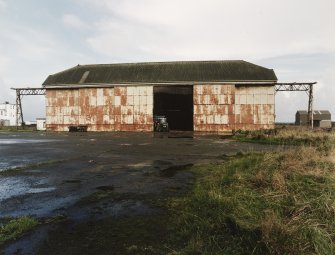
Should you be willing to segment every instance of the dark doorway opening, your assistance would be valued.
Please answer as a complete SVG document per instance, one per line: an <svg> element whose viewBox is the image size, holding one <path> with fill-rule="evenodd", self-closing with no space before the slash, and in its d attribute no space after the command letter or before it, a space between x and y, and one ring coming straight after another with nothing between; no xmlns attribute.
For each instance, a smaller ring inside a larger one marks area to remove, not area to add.
<svg viewBox="0 0 335 255"><path fill-rule="evenodd" d="M170 130L193 131L193 86L181 86L175 85L173 86L156 86L153 88L154 96L154 115L163 115L167 117L167 121L169 125Z"/></svg>

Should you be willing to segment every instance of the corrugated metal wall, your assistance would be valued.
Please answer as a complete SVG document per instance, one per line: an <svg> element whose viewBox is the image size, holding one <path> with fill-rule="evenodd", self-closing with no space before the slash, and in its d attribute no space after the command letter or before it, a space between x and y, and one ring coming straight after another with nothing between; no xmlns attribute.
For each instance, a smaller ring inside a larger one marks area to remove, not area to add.
<svg viewBox="0 0 335 255"><path fill-rule="evenodd" d="M153 86L116 86L113 88L91 88L69 89L48 89L46 96L47 117L46 122L48 130L63 131L68 131L68 126L73 125L87 125L89 131L153 131ZM253 130L274 128L274 117L275 112L274 101L274 86L258 86L248 85L244 86L234 85L193 85L194 117L194 131L199 131L218 132L236 130Z"/></svg>
<svg viewBox="0 0 335 255"><path fill-rule="evenodd" d="M46 124L48 130L61 131L68 131L68 127L72 125L83 125L88 126L88 131L151 131L153 123L153 86L116 86L113 88L91 88L69 89L49 89L46 93L46 111L47 115Z"/></svg>
<svg viewBox="0 0 335 255"><path fill-rule="evenodd" d="M235 85L194 85L194 95L193 93L194 101L194 131L205 131L216 132L232 130L234 125L235 119L234 111L235 93Z"/></svg>
<svg viewBox="0 0 335 255"><path fill-rule="evenodd" d="M274 86L252 86L249 85L245 86L236 86L235 91L235 130L254 130L274 128L275 108L275 103Z"/></svg>

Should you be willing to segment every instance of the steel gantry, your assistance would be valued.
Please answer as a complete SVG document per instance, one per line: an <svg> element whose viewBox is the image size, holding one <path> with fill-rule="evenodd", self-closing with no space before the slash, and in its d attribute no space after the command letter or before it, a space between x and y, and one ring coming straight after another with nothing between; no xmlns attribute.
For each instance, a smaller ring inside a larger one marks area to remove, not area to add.
<svg viewBox="0 0 335 255"><path fill-rule="evenodd" d="M16 125L18 128L20 121L22 126L23 125L24 125L23 113L22 108L22 103L21 103L23 95L45 95L45 88L11 88L11 89L16 91Z"/></svg>
<svg viewBox="0 0 335 255"><path fill-rule="evenodd" d="M294 82L292 83L276 83L275 86L275 90L276 94L278 91L304 91L308 94L309 98L308 105L308 120L313 130L313 85L314 85L318 82Z"/></svg>

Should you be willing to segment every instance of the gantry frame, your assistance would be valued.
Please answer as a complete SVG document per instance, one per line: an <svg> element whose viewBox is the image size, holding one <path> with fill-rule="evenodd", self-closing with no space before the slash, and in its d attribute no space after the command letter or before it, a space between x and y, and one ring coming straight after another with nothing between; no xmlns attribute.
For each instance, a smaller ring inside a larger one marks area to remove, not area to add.
<svg viewBox="0 0 335 255"><path fill-rule="evenodd" d="M311 126L313 129L313 85L317 84L317 82L295 82L291 83L275 83L275 93L282 91L304 91L308 94L309 98L308 105L308 119ZM22 125L24 125L24 121L22 107L22 97L25 95L45 95L47 89L43 88L26 88L10 88L16 91L16 124L18 128L20 120Z"/></svg>
<svg viewBox="0 0 335 255"><path fill-rule="evenodd" d="M313 129L313 85L314 85L318 82L294 82L292 83L276 83L275 86L275 93L279 92L280 91L304 91L308 94L309 98L308 103L308 120L310 124L312 129Z"/></svg>
<svg viewBox="0 0 335 255"><path fill-rule="evenodd" d="M29 88L11 88L11 89L16 91L16 126L18 127L21 120L21 124L23 127L24 123L23 113L22 106L22 97L25 95L45 95L45 88L31 88L27 87Z"/></svg>

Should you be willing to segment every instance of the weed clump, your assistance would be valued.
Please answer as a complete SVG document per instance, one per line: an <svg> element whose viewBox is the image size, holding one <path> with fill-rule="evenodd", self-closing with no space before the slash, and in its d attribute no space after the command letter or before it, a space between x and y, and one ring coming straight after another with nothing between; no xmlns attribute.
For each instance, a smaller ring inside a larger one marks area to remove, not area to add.
<svg viewBox="0 0 335 255"><path fill-rule="evenodd" d="M14 240L35 227L38 223L39 222L35 219L30 217L25 216L25 217L18 218L9 220L8 222L0 223L0 246L4 244L6 242L10 240Z"/></svg>

